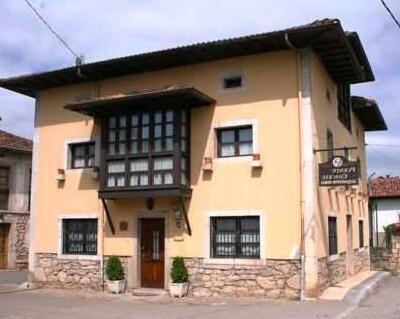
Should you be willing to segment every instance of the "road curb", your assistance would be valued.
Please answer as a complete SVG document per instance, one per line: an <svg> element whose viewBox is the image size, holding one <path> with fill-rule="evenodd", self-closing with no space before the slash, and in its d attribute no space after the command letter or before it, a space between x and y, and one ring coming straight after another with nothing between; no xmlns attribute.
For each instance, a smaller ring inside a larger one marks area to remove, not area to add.
<svg viewBox="0 0 400 319"><path fill-rule="evenodd" d="M350 290L345 296L343 300L348 303L352 305L358 305L364 300L378 287L386 280L392 275L388 272L377 272L373 276L357 286Z"/></svg>

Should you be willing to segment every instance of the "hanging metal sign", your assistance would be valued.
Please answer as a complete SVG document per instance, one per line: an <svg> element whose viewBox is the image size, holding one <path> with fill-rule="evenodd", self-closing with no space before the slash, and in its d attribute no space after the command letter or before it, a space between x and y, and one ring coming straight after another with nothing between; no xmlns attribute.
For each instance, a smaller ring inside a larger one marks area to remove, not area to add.
<svg viewBox="0 0 400 319"><path fill-rule="evenodd" d="M350 161L342 156L334 156L326 162L319 164L319 186L334 186L357 185L359 182L359 166L357 161Z"/></svg>

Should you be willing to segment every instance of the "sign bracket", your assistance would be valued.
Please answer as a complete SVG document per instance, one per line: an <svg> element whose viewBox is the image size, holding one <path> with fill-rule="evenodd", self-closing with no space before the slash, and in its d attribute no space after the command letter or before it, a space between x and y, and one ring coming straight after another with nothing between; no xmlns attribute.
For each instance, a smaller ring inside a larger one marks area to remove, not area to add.
<svg viewBox="0 0 400 319"><path fill-rule="evenodd" d="M313 149L314 154L319 153L317 152L321 152L338 151L345 151L357 149L359 147L355 147L356 146L352 147L348 147L334 148L317 149Z"/></svg>

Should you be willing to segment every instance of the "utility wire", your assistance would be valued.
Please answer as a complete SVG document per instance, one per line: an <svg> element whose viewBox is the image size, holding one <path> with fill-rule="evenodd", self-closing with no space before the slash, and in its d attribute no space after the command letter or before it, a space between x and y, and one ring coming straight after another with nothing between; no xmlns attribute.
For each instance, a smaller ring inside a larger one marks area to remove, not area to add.
<svg viewBox="0 0 400 319"><path fill-rule="evenodd" d="M35 7L33 6L29 0L24 0L25 2L32 10L36 15L45 25L49 30L64 46L75 58L76 60L76 64L82 64L83 57L78 55L67 43L52 27L45 19Z"/></svg>
<svg viewBox="0 0 400 319"><path fill-rule="evenodd" d="M392 11L386 3L385 0L380 0L380 1L386 10L394 21L399 28L400 28L400 23L399 21L393 13Z"/></svg>

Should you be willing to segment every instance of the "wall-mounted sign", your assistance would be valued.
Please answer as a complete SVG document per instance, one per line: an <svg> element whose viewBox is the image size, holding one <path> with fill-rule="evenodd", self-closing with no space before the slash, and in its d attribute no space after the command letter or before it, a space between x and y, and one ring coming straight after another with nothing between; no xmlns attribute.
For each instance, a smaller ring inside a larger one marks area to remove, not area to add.
<svg viewBox="0 0 400 319"><path fill-rule="evenodd" d="M359 167L358 162L354 161L348 161L345 157L341 156L334 156L326 162L319 164L319 186L336 186L353 185L357 185L359 181Z"/></svg>

